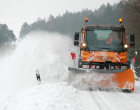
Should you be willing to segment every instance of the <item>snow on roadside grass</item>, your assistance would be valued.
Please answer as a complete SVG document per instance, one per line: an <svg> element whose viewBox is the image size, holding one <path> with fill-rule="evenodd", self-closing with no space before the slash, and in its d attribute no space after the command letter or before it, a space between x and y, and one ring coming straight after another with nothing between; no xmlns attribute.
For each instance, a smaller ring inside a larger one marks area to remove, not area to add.
<svg viewBox="0 0 140 110"><path fill-rule="evenodd" d="M67 83L62 82L60 83L43 84L32 88L21 94L11 97L5 98L5 99L0 101L0 110L81 110L82 105L77 95L77 93L78 91L74 88L70 86L67 85Z"/></svg>

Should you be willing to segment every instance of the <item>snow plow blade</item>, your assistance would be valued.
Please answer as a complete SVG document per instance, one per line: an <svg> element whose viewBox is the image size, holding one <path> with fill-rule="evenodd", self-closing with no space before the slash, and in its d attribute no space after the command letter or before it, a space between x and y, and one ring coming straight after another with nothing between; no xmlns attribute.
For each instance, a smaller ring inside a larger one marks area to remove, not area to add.
<svg viewBox="0 0 140 110"><path fill-rule="evenodd" d="M134 74L132 70L130 69L128 69L124 70L126 69L110 70L105 70L101 69L97 70L91 69L87 69L75 68L69 67L68 69L70 73L69 74L69 79L70 83L72 83L75 87L75 85L80 86L76 84L82 84L82 85L95 88L105 88L109 89L112 88L124 90L134 91L134 82L135 84Z"/></svg>

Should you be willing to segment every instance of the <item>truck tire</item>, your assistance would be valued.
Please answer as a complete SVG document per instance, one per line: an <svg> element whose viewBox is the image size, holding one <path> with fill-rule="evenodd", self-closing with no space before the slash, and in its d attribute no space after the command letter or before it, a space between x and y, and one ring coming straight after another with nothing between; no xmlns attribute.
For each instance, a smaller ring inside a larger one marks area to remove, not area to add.
<svg viewBox="0 0 140 110"><path fill-rule="evenodd" d="M132 92L131 89L126 89L122 90L124 93L131 93Z"/></svg>
<svg viewBox="0 0 140 110"><path fill-rule="evenodd" d="M130 60L128 60L127 63L127 68L130 68Z"/></svg>

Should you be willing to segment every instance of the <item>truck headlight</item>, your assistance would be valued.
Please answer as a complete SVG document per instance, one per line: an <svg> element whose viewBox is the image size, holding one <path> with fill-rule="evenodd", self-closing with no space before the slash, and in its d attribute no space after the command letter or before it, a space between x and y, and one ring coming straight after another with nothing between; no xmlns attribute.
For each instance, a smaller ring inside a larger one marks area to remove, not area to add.
<svg viewBox="0 0 140 110"><path fill-rule="evenodd" d="M121 66L121 69L127 69L127 66Z"/></svg>
<svg viewBox="0 0 140 110"><path fill-rule="evenodd" d="M82 68L87 69L89 69L89 65L82 65Z"/></svg>
<svg viewBox="0 0 140 110"><path fill-rule="evenodd" d="M111 66L110 69L115 69L115 67L113 66Z"/></svg>
<svg viewBox="0 0 140 110"><path fill-rule="evenodd" d="M101 67L97 65L96 68L97 69L99 69Z"/></svg>
<svg viewBox="0 0 140 110"><path fill-rule="evenodd" d="M86 43L82 43L82 46L85 47L86 47Z"/></svg>
<svg viewBox="0 0 140 110"><path fill-rule="evenodd" d="M126 48L128 48L128 45L126 44L123 46Z"/></svg>

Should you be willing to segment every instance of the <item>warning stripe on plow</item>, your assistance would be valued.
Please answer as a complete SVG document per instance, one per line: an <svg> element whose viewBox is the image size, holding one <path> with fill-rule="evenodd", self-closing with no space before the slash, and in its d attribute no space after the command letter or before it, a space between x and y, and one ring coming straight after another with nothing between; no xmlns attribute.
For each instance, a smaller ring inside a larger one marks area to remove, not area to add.
<svg viewBox="0 0 140 110"><path fill-rule="evenodd" d="M94 58L94 52L90 52L90 61L93 62ZM90 68L95 68L95 65L90 65Z"/></svg>
<svg viewBox="0 0 140 110"><path fill-rule="evenodd" d="M95 67L95 65L89 65L91 66L89 67L94 69Z"/></svg>
<svg viewBox="0 0 140 110"><path fill-rule="evenodd" d="M93 61L94 59L94 52L89 52L91 53L90 56L90 61Z"/></svg>
<svg viewBox="0 0 140 110"><path fill-rule="evenodd" d="M116 62L120 62L120 58L118 54L116 52ZM120 66L116 66L119 68L120 68Z"/></svg>

